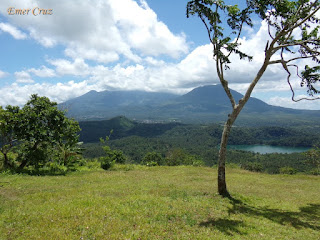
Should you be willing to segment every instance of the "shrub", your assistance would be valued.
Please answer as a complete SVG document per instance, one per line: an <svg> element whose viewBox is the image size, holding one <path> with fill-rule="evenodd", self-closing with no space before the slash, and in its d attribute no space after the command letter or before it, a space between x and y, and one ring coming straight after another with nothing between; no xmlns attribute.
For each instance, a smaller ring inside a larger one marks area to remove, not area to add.
<svg viewBox="0 0 320 240"><path fill-rule="evenodd" d="M159 153L155 152L149 152L143 157L145 158L143 158L141 163L144 165L149 166L157 166L164 165L164 160L163 158Z"/></svg>
<svg viewBox="0 0 320 240"><path fill-rule="evenodd" d="M187 165L200 166L204 165L204 162L196 156L195 155L191 155L186 152L182 149L181 149L177 148L179 149L174 149L169 151L166 158L166 165L170 166Z"/></svg>
<svg viewBox="0 0 320 240"><path fill-rule="evenodd" d="M263 168L263 167L260 163L256 162L249 162L241 164L241 168L249 171L258 172L262 172Z"/></svg>
<svg viewBox="0 0 320 240"><path fill-rule="evenodd" d="M112 159L108 157L100 157L99 159L101 163L101 168L105 170L107 170L114 166L115 164L115 160Z"/></svg>
<svg viewBox="0 0 320 240"><path fill-rule="evenodd" d="M283 167L279 169L279 173L282 174L287 174L292 175L297 173L297 170L291 167Z"/></svg>
<svg viewBox="0 0 320 240"><path fill-rule="evenodd" d="M312 175L319 176L320 174L320 168L315 168L310 171L310 172Z"/></svg>
<svg viewBox="0 0 320 240"><path fill-rule="evenodd" d="M112 159L114 159L115 163L124 164L126 163L127 159L127 158L123 153L122 151L118 150L112 150L112 155L113 153Z"/></svg>
<svg viewBox="0 0 320 240"><path fill-rule="evenodd" d="M105 140L101 138L100 137L100 142L106 145L102 146L103 151L104 149L105 155L104 157L100 157L101 167L102 168L106 170L107 170L114 166L115 163L124 164L127 160L126 156L124 155L122 151L118 150L113 150L107 145L111 135L113 131L111 131L109 136L106 137Z"/></svg>

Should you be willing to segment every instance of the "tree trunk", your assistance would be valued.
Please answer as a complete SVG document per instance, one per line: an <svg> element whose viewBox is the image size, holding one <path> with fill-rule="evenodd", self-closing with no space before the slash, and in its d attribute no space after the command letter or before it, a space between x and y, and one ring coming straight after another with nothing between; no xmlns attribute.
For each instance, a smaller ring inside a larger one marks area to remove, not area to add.
<svg viewBox="0 0 320 240"><path fill-rule="evenodd" d="M230 131L234 121L229 115L229 117L225 124L222 135L221 140L219 153L218 164L218 191L221 196L226 197L230 197L230 195L227 189L225 177L225 166L226 160L227 144Z"/></svg>
<svg viewBox="0 0 320 240"><path fill-rule="evenodd" d="M4 158L4 168L7 169L12 169L13 167L13 166L10 162L8 158L7 153L3 153L2 151Z"/></svg>
<svg viewBox="0 0 320 240"><path fill-rule="evenodd" d="M25 166L27 165L28 161L29 160L24 159L21 163L18 168L19 171L22 171Z"/></svg>

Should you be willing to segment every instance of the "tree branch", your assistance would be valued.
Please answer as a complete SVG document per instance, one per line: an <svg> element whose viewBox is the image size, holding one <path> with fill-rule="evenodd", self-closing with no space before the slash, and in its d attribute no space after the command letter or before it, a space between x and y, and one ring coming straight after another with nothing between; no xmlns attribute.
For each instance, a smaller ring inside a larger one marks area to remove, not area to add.
<svg viewBox="0 0 320 240"><path fill-rule="evenodd" d="M285 32L289 32L288 33L290 32L297 28L307 21L314 15L315 15L320 8L320 6L317 7L317 8L306 17L299 23L295 22L297 23L295 24L290 28ZM318 1L315 1L310 7L309 9L312 9L315 5L316 7L316 5Z"/></svg>
<svg viewBox="0 0 320 240"><path fill-rule="evenodd" d="M199 16L200 18L204 24L207 30L208 36L211 43L213 44L213 41L211 37L211 32L207 24L204 19L200 14Z"/></svg>

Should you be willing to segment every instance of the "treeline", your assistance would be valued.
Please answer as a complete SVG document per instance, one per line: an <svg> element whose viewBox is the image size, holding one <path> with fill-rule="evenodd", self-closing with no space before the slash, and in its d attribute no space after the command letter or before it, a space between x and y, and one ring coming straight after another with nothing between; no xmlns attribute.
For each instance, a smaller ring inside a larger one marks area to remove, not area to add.
<svg viewBox="0 0 320 240"><path fill-rule="evenodd" d="M106 136L112 129L113 131L112 140L133 136L147 137L148 138L172 139L176 138L178 142L185 144L189 139L196 139L204 143L209 142L215 145L219 143L223 127L217 124L205 125L190 125L178 123L141 123L130 120L122 116L104 121L98 121L80 122L80 126L82 130L80 134L80 140L86 143L91 143L98 142L100 138ZM261 144L279 146L304 147L311 147L320 143L320 130L314 128L312 132L307 128L289 128L268 126L266 127L233 127L229 140L229 144L236 145L246 145Z"/></svg>

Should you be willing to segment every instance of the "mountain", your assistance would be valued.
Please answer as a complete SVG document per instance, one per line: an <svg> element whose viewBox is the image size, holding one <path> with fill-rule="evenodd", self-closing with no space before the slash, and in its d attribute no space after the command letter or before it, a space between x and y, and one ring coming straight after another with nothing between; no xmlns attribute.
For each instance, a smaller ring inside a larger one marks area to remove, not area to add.
<svg viewBox="0 0 320 240"><path fill-rule="evenodd" d="M67 101L59 105L60 108L67 110L69 116L79 120L84 120L105 119L110 118L121 115L125 115L131 118L135 118L135 114L140 111L144 112L145 108L151 108L156 105L177 97L178 95L167 93L150 92L138 91L103 91L101 92L91 91L76 98Z"/></svg>
<svg viewBox="0 0 320 240"><path fill-rule="evenodd" d="M62 108L68 110L68 116L73 117L80 121L107 119L122 115L134 120L154 122L164 121L166 122L175 121L189 123L201 123L224 122L231 109L231 104L221 85L210 85L196 88L182 96L168 93L161 93L137 91L105 91L101 92L91 91L84 95L70 100L59 105ZM272 106L256 98L250 98L240 115L236 123L242 125L273 125L282 126L303 125L307 123L317 123L320 116L320 111L301 110ZM231 92L237 102L243 95L231 89Z"/></svg>

